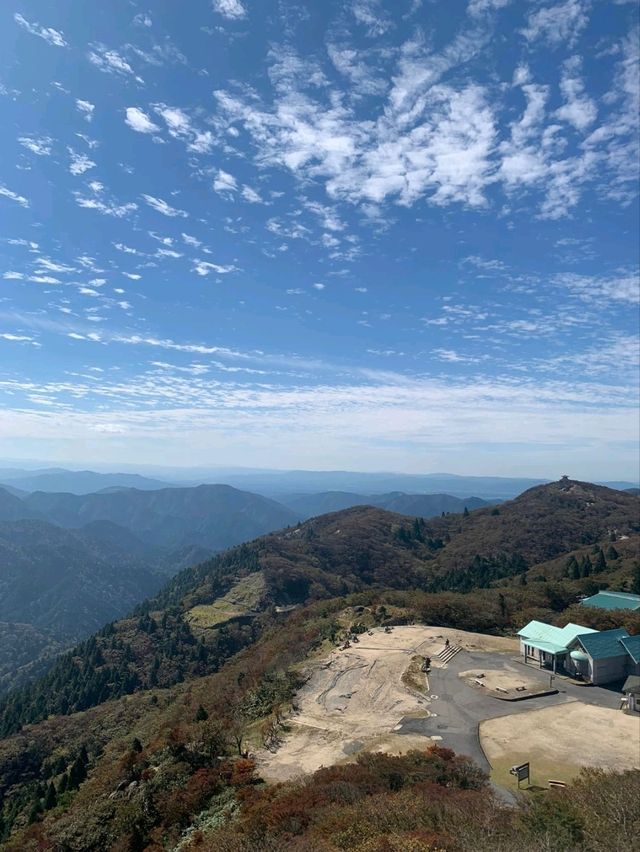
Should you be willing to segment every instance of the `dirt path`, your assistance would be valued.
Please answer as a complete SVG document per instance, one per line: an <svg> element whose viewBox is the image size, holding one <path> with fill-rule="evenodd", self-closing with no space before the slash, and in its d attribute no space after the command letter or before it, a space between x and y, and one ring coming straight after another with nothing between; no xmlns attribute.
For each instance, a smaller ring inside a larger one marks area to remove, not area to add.
<svg viewBox="0 0 640 852"><path fill-rule="evenodd" d="M436 665L435 655L443 648L445 639L470 649L497 650L512 653L518 647L515 640L432 627L409 626L396 628L389 634L377 629L372 636L362 635L359 642L346 651L335 650L324 660L315 663L309 680L297 696L298 712L288 720L289 731L276 752L262 751L257 755L260 772L269 781L283 780L330 765L348 760L361 751L372 750L399 753L415 748L427 748L432 742L429 736L417 734L398 734L394 732L402 718L428 716L430 701L403 684L402 676L415 655L431 656Z"/></svg>

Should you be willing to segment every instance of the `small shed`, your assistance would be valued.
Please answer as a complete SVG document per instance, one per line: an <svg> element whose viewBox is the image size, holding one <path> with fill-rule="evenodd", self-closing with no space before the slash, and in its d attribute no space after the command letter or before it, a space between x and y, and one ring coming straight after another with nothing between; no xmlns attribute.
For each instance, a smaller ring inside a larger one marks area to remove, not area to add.
<svg viewBox="0 0 640 852"><path fill-rule="evenodd" d="M628 710L636 712L640 712L640 676L636 675L631 675L627 677L622 689L627 699L626 704Z"/></svg>

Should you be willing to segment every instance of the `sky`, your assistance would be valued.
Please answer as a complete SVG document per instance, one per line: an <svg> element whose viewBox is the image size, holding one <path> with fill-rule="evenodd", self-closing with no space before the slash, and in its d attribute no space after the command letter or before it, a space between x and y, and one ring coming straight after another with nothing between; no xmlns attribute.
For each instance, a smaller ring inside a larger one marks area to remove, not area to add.
<svg viewBox="0 0 640 852"><path fill-rule="evenodd" d="M638 475L638 6L622 0L209 0L90 3L79 0L5 0L0 21L0 456L76 464L244 465L253 467L369 470L636 479Z"/></svg>

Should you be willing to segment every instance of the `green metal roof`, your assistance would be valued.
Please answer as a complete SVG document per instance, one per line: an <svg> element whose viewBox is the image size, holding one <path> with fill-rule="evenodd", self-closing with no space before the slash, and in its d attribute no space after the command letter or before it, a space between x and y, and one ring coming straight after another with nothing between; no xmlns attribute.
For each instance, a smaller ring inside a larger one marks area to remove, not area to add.
<svg viewBox="0 0 640 852"><path fill-rule="evenodd" d="M636 595L628 593L611 591L601 591L581 601L582 605L605 609L640 610L640 595Z"/></svg>
<svg viewBox="0 0 640 852"><path fill-rule="evenodd" d="M527 644L534 648L556 655L554 654L566 653L567 651L566 647L552 642L532 639L527 639Z"/></svg>
<svg viewBox="0 0 640 852"><path fill-rule="evenodd" d="M620 640L628 637L627 631L622 628L618 628L584 635L578 635L576 639L593 660L624 656L627 652Z"/></svg>
<svg viewBox="0 0 640 852"><path fill-rule="evenodd" d="M517 633L529 644L542 650L546 650L551 653L557 653L566 651L569 644L579 635L597 632L589 628L570 623L561 629L535 620L530 622ZM548 648L542 647L542 644L548 644Z"/></svg>
<svg viewBox="0 0 640 852"><path fill-rule="evenodd" d="M636 636L625 637L619 640L620 642L629 654L635 663L640 663L640 635L634 635Z"/></svg>

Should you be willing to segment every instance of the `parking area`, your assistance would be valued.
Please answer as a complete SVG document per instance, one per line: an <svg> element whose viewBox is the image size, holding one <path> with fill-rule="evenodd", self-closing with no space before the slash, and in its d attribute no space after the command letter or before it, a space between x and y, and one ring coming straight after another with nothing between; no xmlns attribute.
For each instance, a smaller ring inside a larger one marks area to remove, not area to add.
<svg viewBox="0 0 640 852"><path fill-rule="evenodd" d="M462 650L444 667L432 669L429 679L431 698L428 718L403 718L398 729L399 733L426 735L459 753L469 755L504 788L516 788L516 782L508 774L508 767L527 760L540 760L539 770L546 776L567 782L582 766L640 766L640 721L620 713L620 691L601 687L580 686L557 676L552 683L558 693L511 702L499 700L487 689L475 684L469 673L493 672L495 680L499 672L507 670L512 681L517 682L517 670L522 668L522 678L532 690L538 683L541 690L549 689L549 672L520 664L516 657L502 653Z"/></svg>

